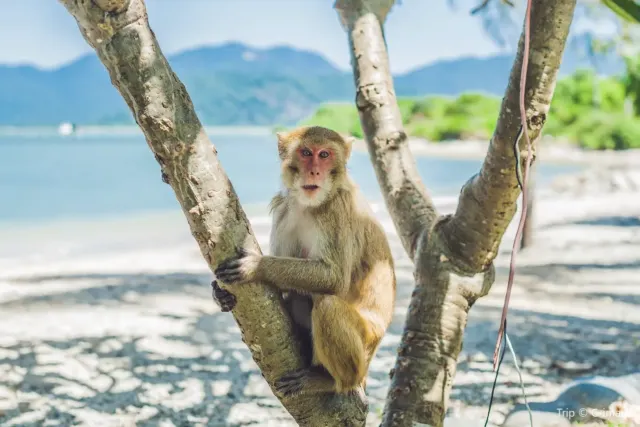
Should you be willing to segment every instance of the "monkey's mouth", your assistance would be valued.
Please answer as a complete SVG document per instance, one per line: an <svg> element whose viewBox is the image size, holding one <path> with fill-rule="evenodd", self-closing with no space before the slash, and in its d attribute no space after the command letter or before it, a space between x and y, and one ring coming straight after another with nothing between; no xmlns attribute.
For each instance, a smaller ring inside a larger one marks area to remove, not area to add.
<svg viewBox="0 0 640 427"><path fill-rule="evenodd" d="M308 191L314 191L320 188L316 185L304 185L302 186L303 190Z"/></svg>

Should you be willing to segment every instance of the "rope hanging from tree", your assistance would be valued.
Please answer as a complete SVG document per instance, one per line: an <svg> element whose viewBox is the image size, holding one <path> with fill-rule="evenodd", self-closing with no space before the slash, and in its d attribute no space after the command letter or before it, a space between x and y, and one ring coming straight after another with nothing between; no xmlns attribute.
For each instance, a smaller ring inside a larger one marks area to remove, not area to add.
<svg viewBox="0 0 640 427"><path fill-rule="evenodd" d="M493 357L493 368L496 372L489 403L485 426L488 424L500 367L503 361L507 346L509 347L519 378L524 399L528 412L531 427L533 427L532 414L528 403L521 372L518 365L516 354L507 333L507 318L508 306L515 273L516 256L527 216L527 190L528 176L532 161L532 149L528 131L525 99L530 43L530 20L532 1L527 0L524 29L524 38L523 55L520 80L520 100L519 98L521 121L520 129L513 144L513 150L515 161L515 174L522 193L522 210L512 249L507 287L496 345ZM519 143L524 135L528 151L524 171L521 170L521 159ZM505 344L500 352L503 335L505 339Z"/></svg>

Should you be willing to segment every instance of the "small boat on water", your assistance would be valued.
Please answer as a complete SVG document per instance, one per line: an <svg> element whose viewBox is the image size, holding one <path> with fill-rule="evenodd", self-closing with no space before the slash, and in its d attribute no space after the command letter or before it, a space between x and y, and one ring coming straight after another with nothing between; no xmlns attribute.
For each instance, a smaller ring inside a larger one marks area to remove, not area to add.
<svg viewBox="0 0 640 427"><path fill-rule="evenodd" d="M63 136L68 136L74 134L76 130L76 126L72 123L66 122L64 122L59 125L58 129L58 133Z"/></svg>

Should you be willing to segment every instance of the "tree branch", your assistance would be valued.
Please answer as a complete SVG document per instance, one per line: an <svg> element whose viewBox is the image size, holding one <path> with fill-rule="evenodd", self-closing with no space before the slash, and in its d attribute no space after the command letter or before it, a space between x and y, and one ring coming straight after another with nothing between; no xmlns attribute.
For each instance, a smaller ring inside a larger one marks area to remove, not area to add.
<svg viewBox="0 0 640 427"><path fill-rule="evenodd" d="M109 72L113 85L118 89L130 108L161 168L162 175L172 187L187 219L192 233L212 271L217 267L218 261L234 254L238 247L254 250L260 249L231 183L219 162L216 150L208 138L196 114L191 100L184 86L171 69L166 60L149 25L144 0L60 0L74 17L85 39L94 49ZM249 284L232 288L237 301L233 314L241 330L243 339L270 386L285 373L303 367L297 343L292 334L292 326L277 292L261 284ZM331 425L364 426L367 408L355 396L323 398L320 394L280 400L300 425L317 426Z"/></svg>
<svg viewBox="0 0 640 427"><path fill-rule="evenodd" d="M518 190L512 147L519 130L519 78L522 59L522 45L513 69L496 130L481 172L464 186L455 216L436 217L436 213L418 176L412 156L408 149L389 73L388 59L381 25L393 4L393 0L337 0L336 5L342 23L348 30L352 56L352 66L357 88L357 103L370 154L389 210L407 250L414 260L416 287L413 291L383 416L382 427L412 427L418 425L442 427L470 309L477 299L488 293L496 277L493 263L500 240L514 213ZM533 139L539 134L547 113L576 0L537 0L532 17L531 57L527 83L531 93L527 107ZM521 160L526 161L526 149Z"/></svg>
<svg viewBox="0 0 640 427"><path fill-rule="evenodd" d="M473 8L470 12L471 15L474 15L487 8L491 0L483 0L479 5ZM502 3L508 6L513 7L514 7L514 4L509 0L501 0Z"/></svg>
<svg viewBox="0 0 640 427"><path fill-rule="evenodd" d="M335 6L343 26L348 33L356 91L356 103L372 163L388 209L407 253L413 259L418 238L422 232L428 230L437 216L436 210L417 171L415 161L409 148L394 90L382 27L385 18L393 4L394 0L337 0Z"/></svg>
<svg viewBox="0 0 640 427"><path fill-rule="evenodd" d="M352 58L352 66L357 89L357 104L370 155L387 205L406 250L414 261L416 284L412 297L385 407L382 426L413 426L415 421L441 427L444 416L469 310L476 299L488 292L494 278L494 268L489 268L478 274L463 274L449 261L450 257L440 236L432 232L437 225L437 213L417 172L414 159L409 150L392 84L382 24L393 3L389 0L338 0L335 5L343 25L348 31Z"/></svg>
<svg viewBox="0 0 640 427"><path fill-rule="evenodd" d="M520 126L519 108L520 76L523 57L523 40L521 36L519 47L502 104L497 125L481 170L463 188L455 214L447 221L442 224L442 231L450 251L461 268L473 272L483 271L495 259L501 239L516 210L516 201L520 193L516 178L513 148ZM535 156L536 141L542 130L550 105L575 6L577 0L537 0L532 7L531 22L530 54L527 78L526 111L529 134ZM528 155L525 138L522 138L520 143L522 170Z"/></svg>

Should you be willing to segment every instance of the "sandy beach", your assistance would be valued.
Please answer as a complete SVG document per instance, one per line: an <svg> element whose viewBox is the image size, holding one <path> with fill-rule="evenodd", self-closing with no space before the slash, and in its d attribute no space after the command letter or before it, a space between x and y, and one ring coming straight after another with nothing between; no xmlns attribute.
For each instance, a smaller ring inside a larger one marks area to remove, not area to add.
<svg viewBox="0 0 640 427"><path fill-rule="evenodd" d="M213 276L204 262L180 212L108 221L98 224L72 222L14 230L0 228L0 425L5 426L290 426L295 425L268 388L241 339L232 315L220 312L211 299L210 282ZM536 200L535 245L520 253L509 315L510 338L519 356L529 401L551 399L578 375L622 375L640 370L640 181L629 167L640 159L632 153L561 154L552 147L541 151L540 160L582 161L594 168L598 162L611 167L587 170L585 179L573 178L573 185L559 185ZM506 284L510 251L518 215L505 235L496 264L498 275L491 292L472 307L452 396L450 417L474 419L483 426L493 378L491 361ZM396 258L399 292L394 321L370 369L367 391L371 402L369 425L378 425L413 284L412 269L383 205L374 206L386 229ZM491 417L492 425L499 425L521 394L517 373L507 355L503 365ZM483 156L487 145L429 145L411 142L415 154ZM255 213L250 220L262 247L266 250L270 224L267 217ZM452 212L456 204L442 199L438 204L441 213ZM572 361L581 369L562 368Z"/></svg>
<svg viewBox="0 0 640 427"><path fill-rule="evenodd" d="M537 157L539 162L553 163L580 164L598 166L608 165L623 166L640 165L640 149L625 150L624 152L608 151L595 151L583 150L572 144L556 140L550 137L543 137L538 143L538 150ZM424 156L454 158L483 159L487 151L488 145L487 141L482 140L448 141L433 142L410 136L408 142L413 153L417 156ZM357 139L353 148L360 151L367 151L365 142Z"/></svg>

